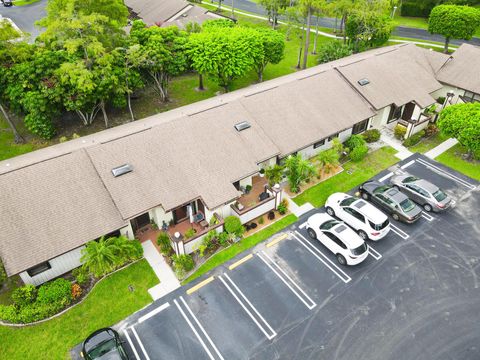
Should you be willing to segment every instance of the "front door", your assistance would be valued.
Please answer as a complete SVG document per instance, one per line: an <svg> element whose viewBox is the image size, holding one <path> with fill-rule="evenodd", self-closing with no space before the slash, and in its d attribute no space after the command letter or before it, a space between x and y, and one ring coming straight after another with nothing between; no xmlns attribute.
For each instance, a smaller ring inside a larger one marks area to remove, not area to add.
<svg viewBox="0 0 480 360"><path fill-rule="evenodd" d="M404 106L404 110L402 115L402 119L408 121L412 119L412 116L415 108L415 104L411 102L409 103L408 103Z"/></svg>
<svg viewBox="0 0 480 360"><path fill-rule="evenodd" d="M137 230L149 224L150 224L150 220L149 213L145 213L131 220L131 224L132 228L134 234L136 234Z"/></svg>
<svg viewBox="0 0 480 360"><path fill-rule="evenodd" d="M180 207L175 209L172 211L174 223L177 224L187 219L188 218L188 214L187 205Z"/></svg>

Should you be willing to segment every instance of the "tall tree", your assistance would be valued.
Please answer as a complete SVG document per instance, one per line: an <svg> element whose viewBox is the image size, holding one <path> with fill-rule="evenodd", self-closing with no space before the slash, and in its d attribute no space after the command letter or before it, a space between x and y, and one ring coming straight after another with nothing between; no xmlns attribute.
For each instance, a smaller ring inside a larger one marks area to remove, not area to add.
<svg viewBox="0 0 480 360"><path fill-rule="evenodd" d="M259 0L259 4L263 6L267 11L268 16L271 21L272 27L274 28L277 26L278 22L279 14L284 11L289 4L289 0Z"/></svg>
<svg viewBox="0 0 480 360"><path fill-rule="evenodd" d="M282 60L284 56L285 44L285 40L284 35L274 30L260 28L256 30L256 36L258 36L259 40L262 45L262 50L259 55L255 60L255 66L258 77L258 81L261 82L263 81L263 73L266 66L270 63L274 64L278 64Z"/></svg>
<svg viewBox="0 0 480 360"><path fill-rule="evenodd" d="M306 69L307 65L309 48L310 44L310 38L311 22L312 14L316 12L319 14L326 6L326 2L323 0L300 0L300 5L304 10L306 18L306 25L305 44L304 48L302 69Z"/></svg>
<svg viewBox="0 0 480 360"><path fill-rule="evenodd" d="M469 6L447 5L440 5L433 8L430 14L428 26L428 31L433 34L439 34L445 37L444 53L448 53L448 47L451 39L459 39L470 40L478 27L480 26L480 10Z"/></svg>
<svg viewBox="0 0 480 360"><path fill-rule="evenodd" d="M186 52L188 40L188 34L174 26L165 28L161 28L156 26L148 27L141 21L135 21L131 31L131 36L141 45L140 49L144 54L145 61L142 64L142 68L151 80L161 99L164 102L168 100L168 87L171 77L180 74L186 70L188 65Z"/></svg>
<svg viewBox="0 0 480 360"><path fill-rule="evenodd" d="M291 191L296 193L300 191L300 185L306 180L311 177L315 173L315 169L312 163L305 159L299 154L289 156L285 161L285 166L287 179L290 187Z"/></svg>
<svg viewBox="0 0 480 360"><path fill-rule="evenodd" d="M393 22L389 16L380 12L374 11L364 11L356 10L349 13L347 20L345 30L349 43L355 52L357 52L363 49L382 45L387 42L393 29Z"/></svg>

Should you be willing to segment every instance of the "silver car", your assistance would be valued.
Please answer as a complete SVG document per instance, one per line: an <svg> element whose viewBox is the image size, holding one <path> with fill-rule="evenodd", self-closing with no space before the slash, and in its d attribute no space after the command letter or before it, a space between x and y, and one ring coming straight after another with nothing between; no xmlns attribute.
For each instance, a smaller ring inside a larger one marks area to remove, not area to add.
<svg viewBox="0 0 480 360"><path fill-rule="evenodd" d="M391 177L390 183L406 194L411 199L423 207L425 211L430 212L432 211L437 212L443 211L449 208L452 203L452 199L439 188L435 185L425 180L409 175L399 175Z"/></svg>

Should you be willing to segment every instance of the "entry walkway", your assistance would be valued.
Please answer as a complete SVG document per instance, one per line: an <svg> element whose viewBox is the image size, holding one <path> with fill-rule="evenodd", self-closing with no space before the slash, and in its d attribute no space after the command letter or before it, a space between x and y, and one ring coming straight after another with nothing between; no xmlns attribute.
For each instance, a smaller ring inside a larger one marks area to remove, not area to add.
<svg viewBox="0 0 480 360"><path fill-rule="evenodd" d="M299 206L292 200L288 194L284 190L284 197L288 202L290 211L298 217L299 217L308 212L314 208L312 204L308 202L300 206Z"/></svg>
<svg viewBox="0 0 480 360"><path fill-rule="evenodd" d="M384 127L380 130L381 134L381 141L390 146L398 151L395 155L395 156L401 160L403 160L407 158L413 154L412 152L408 150L405 146L403 146L401 141L397 139L393 136L393 130L390 129L386 127Z"/></svg>
<svg viewBox="0 0 480 360"><path fill-rule="evenodd" d="M153 299L156 300L171 292L180 287L180 283L172 270L165 261L162 255L158 251L154 245L149 239L141 244L144 249L144 256L147 261L150 265L160 281L160 284L157 285L148 290Z"/></svg>
<svg viewBox="0 0 480 360"><path fill-rule="evenodd" d="M458 140L453 138L449 138L434 148L425 153L424 155L432 159L434 159L438 156L457 144Z"/></svg>

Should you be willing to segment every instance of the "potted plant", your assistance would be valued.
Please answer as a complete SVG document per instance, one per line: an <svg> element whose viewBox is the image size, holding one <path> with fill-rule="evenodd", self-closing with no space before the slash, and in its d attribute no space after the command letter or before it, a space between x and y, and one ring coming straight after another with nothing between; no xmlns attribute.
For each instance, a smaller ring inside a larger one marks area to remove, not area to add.
<svg viewBox="0 0 480 360"><path fill-rule="evenodd" d="M246 185L245 188L245 194L251 193L249 192L252 190L252 186L250 185Z"/></svg>
<svg viewBox="0 0 480 360"><path fill-rule="evenodd" d="M265 169L263 168L261 168L259 172L259 176L262 177L266 176L265 175Z"/></svg>

